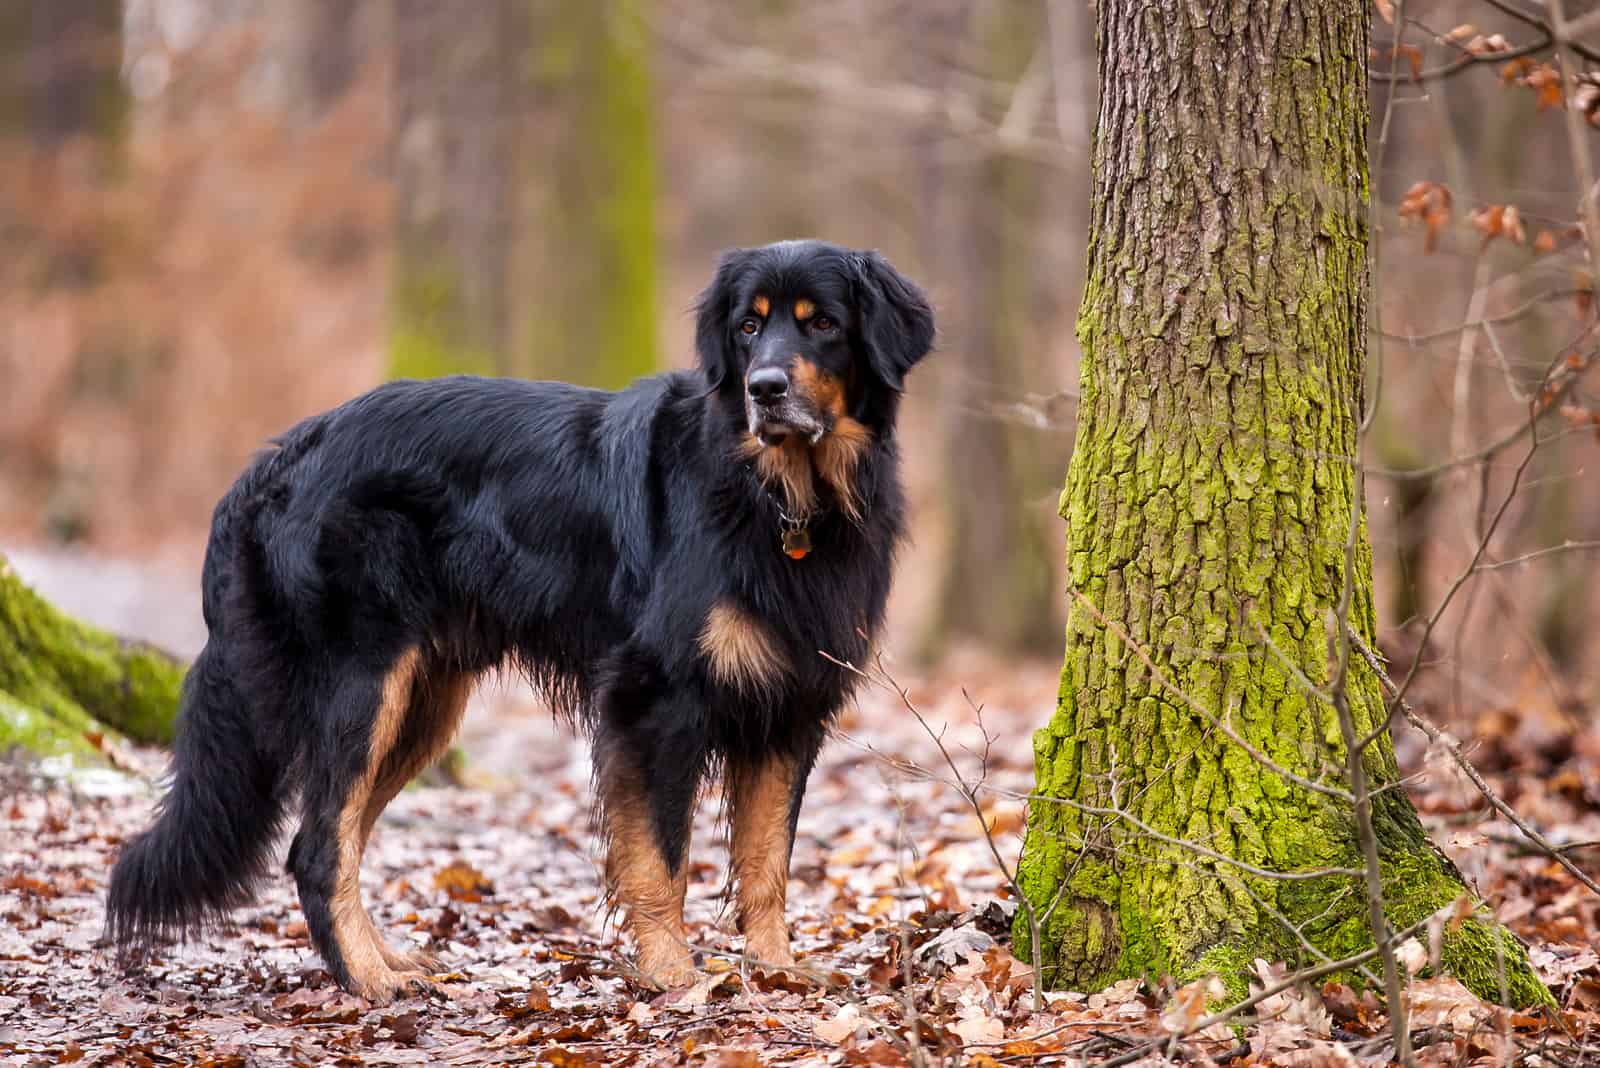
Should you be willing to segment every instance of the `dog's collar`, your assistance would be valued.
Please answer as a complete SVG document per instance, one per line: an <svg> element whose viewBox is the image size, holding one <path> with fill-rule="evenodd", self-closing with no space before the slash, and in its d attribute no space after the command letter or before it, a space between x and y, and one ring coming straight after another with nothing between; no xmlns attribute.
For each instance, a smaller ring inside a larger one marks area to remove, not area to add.
<svg viewBox="0 0 1600 1068"><path fill-rule="evenodd" d="M761 492L772 504L778 516L778 527L781 551L792 559L801 560L810 554L814 547L810 532L812 521L827 513L825 508L815 508L797 517L789 513L781 496L766 485L752 470L751 477Z"/></svg>
<svg viewBox="0 0 1600 1068"><path fill-rule="evenodd" d="M811 552L813 547L809 529L810 516L798 519L791 516L779 505L781 543L783 552L792 559L797 560L803 559Z"/></svg>

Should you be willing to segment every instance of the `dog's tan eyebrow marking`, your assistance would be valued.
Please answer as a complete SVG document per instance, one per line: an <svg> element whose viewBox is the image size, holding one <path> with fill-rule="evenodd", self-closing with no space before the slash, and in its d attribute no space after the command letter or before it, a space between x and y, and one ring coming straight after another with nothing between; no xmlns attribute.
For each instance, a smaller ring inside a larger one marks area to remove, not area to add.
<svg viewBox="0 0 1600 1068"><path fill-rule="evenodd" d="M770 309L770 302L768 297L763 294L757 294L752 301L752 306L756 313L764 318L769 315Z"/></svg>
<svg viewBox="0 0 1600 1068"><path fill-rule="evenodd" d="M794 315L797 320L804 321L811 319L816 314L816 306L812 301L803 298L796 301L794 305Z"/></svg>

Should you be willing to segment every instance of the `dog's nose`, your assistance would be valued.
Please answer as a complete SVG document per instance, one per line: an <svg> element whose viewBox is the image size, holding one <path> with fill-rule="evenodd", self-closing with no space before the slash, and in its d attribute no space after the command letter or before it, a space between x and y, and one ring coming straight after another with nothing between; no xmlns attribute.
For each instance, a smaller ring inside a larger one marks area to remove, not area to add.
<svg viewBox="0 0 1600 1068"><path fill-rule="evenodd" d="M747 389L751 398L759 405L768 406L778 403L786 394L789 383L787 375L780 367L765 367L752 372L747 379Z"/></svg>

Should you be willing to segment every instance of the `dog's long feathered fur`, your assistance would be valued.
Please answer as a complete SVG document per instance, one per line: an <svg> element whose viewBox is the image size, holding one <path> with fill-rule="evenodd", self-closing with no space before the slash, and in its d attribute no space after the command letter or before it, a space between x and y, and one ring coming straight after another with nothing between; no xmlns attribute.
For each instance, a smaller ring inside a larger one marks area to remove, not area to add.
<svg viewBox="0 0 1600 1068"><path fill-rule="evenodd" d="M700 368L645 379L615 394L562 384L464 377L391 383L295 426L253 462L217 506L202 576L209 640L186 680L170 788L152 828L128 842L111 878L108 935L123 948L190 934L248 899L293 808L300 824L289 855L313 940L340 981L365 993L388 994L350 940L339 894L361 806L349 799L365 784L368 809L416 759L440 748L441 694L509 660L596 738L598 783L642 799L666 871L681 870L689 809L702 774L713 765L799 768L790 789L795 807L824 732L852 689L853 676L818 653L860 664L881 622L904 513L893 425L904 374L932 345L932 318L924 297L880 258L810 241L728 253L701 301L696 329ZM815 478L810 556L795 561L779 549L783 486L764 483L751 457L740 316L754 291L839 303L840 343L815 345L822 370L844 385L840 413L866 429L849 475L859 519L838 505L838 488ZM732 656L755 641L776 669L757 687L734 685L708 665L707 626L718 609ZM380 745L379 719L394 738Z"/></svg>

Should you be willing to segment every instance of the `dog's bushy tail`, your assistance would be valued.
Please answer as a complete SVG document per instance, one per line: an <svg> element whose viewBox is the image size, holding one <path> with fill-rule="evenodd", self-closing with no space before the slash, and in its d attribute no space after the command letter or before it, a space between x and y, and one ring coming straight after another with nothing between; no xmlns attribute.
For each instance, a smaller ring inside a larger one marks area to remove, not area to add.
<svg viewBox="0 0 1600 1068"><path fill-rule="evenodd" d="M250 728L248 709L220 664L215 645L208 645L193 665L184 683L178 734L172 762L172 784L151 827L127 842L112 873L107 905L107 935L124 957L153 943L186 937L223 918L228 911L250 900L254 886L266 872L283 813L279 759L259 748Z"/></svg>

